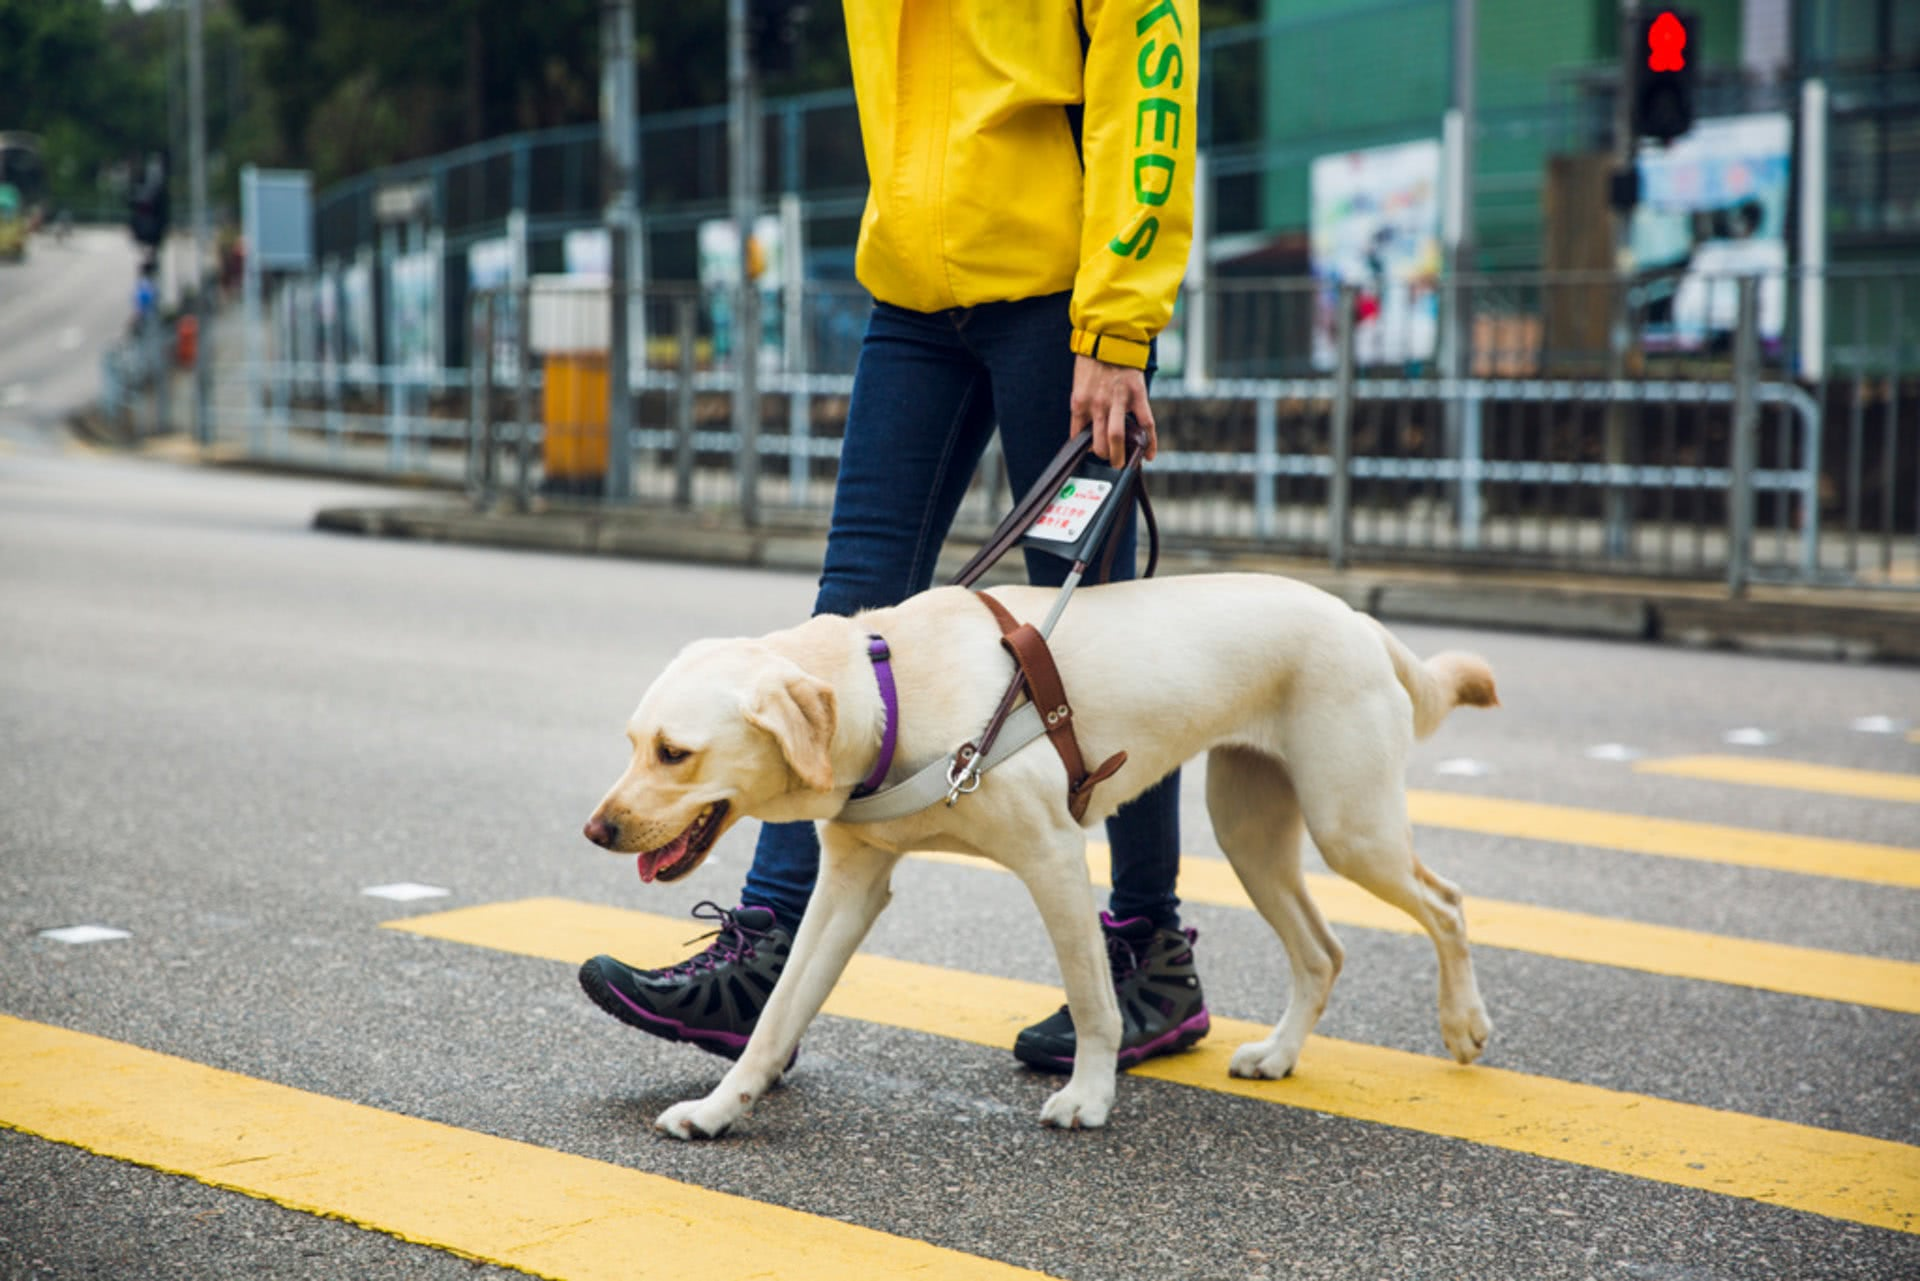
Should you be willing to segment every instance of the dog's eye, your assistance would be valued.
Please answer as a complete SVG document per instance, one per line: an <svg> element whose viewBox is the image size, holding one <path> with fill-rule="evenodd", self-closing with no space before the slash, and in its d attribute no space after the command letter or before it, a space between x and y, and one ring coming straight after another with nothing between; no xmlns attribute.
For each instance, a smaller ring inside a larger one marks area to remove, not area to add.
<svg viewBox="0 0 1920 1281"><path fill-rule="evenodd" d="M659 762L666 765L674 765L686 760L691 752L673 747L663 740L656 742L656 756Z"/></svg>

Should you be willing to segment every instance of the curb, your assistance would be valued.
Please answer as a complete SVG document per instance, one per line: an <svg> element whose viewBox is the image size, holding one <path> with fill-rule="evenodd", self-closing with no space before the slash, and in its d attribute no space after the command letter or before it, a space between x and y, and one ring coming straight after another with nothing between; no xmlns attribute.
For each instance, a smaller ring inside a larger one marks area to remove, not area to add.
<svg viewBox="0 0 1920 1281"><path fill-rule="evenodd" d="M1165 550L1161 572L1173 574L1239 569L1281 573L1314 585L1383 620L1637 641L1853 662L1920 663L1920 595L1861 604L1761 594L1737 599L1714 594L1713 585L1624 580L1584 581L1486 571L1466 580L1457 573L1415 569L1332 571L1323 564L1228 552ZM709 518L667 520L635 513L556 509L534 514L478 511L444 506L332 507L316 513L314 527L323 531L550 553L597 555L817 573L823 557L824 534L804 527L748 530ZM988 576L988 582L1023 582L1017 561L1007 561ZM956 552L942 557L942 575L958 570L966 555Z"/></svg>

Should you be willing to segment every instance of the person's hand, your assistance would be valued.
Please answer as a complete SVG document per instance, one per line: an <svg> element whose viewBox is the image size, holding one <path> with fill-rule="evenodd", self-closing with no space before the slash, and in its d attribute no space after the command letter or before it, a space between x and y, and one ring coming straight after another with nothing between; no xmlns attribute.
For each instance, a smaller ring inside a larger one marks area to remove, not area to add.
<svg viewBox="0 0 1920 1281"><path fill-rule="evenodd" d="M1106 363L1084 355L1076 355L1072 394L1069 434L1074 436L1085 427L1092 430L1092 451L1116 468L1123 466L1126 458L1125 419L1130 412L1146 434L1145 456L1149 461L1157 455L1156 427L1149 402L1144 374L1141 370Z"/></svg>

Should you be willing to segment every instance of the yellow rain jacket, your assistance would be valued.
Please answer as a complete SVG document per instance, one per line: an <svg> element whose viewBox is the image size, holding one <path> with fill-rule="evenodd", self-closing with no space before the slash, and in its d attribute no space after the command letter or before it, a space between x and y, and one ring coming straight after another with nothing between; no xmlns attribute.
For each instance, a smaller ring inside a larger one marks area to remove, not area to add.
<svg viewBox="0 0 1920 1281"><path fill-rule="evenodd" d="M934 311L1071 291L1072 350L1115 364L1144 368L1150 340L1167 324L1186 265L1191 235L1199 60L1198 0L845 0L846 24L870 184L855 263L859 280L878 299L913 310ZM1077 148L1072 114L1082 115Z"/></svg>

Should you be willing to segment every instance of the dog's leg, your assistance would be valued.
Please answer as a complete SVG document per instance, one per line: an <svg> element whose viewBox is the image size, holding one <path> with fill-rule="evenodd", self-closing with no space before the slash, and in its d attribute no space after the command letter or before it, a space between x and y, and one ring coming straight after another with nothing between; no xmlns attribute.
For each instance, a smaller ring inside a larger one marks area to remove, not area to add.
<svg viewBox="0 0 1920 1281"><path fill-rule="evenodd" d="M1086 866L1084 834L1077 827L1061 824L1049 831L1040 820L1030 826L1009 824L1009 830L1028 830L1020 861L1012 867L1030 891L1055 948L1077 1043L1069 1084L1049 1097L1041 1112L1042 1124L1060 1128L1097 1128L1106 1125L1114 1097L1121 1022L1105 941L1097 921L1098 912Z"/></svg>
<svg viewBox="0 0 1920 1281"><path fill-rule="evenodd" d="M1441 1035L1455 1060L1471 1063L1485 1050L1492 1027L1475 980L1459 890L1423 867L1415 856L1399 765L1362 768L1378 777L1359 779L1350 767L1339 780L1316 779L1326 760L1366 761L1366 753L1343 754L1331 744L1325 753L1298 766L1296 777L1309 831L1331 868L1414 918L1430 936L1438 957Z"/></svg>
<svg viewBox="0 0 1920 1281"><path fill-rule="evenodd" d="M819 1010L890 896L889 877L898 856L861 843L838 824L823 826L821 870L809 906L795 935L792 951L741 1056L709 1096L671 1106L656 1121L654 1127L678 1139L716 1138L742 1117L781 1074L805 1030Z"/></svg>
<svg viewBox="0 0 1920 1281"><path fill-rule="evenodd" d="M1215 835L1253 903L1282 941L1288 957L1292 987L1283 1017L1268 1037L1239 1046L1230 1063L1230 1074L1239 1077L1280 1079L1292 1071L1305 1041L1325 1009L1343 961L1343 950L1306 890L1301 865L1302 815L1286 768L1272 758L1245 749L1220 748L1208 754L1207 801Z"/></svg>

